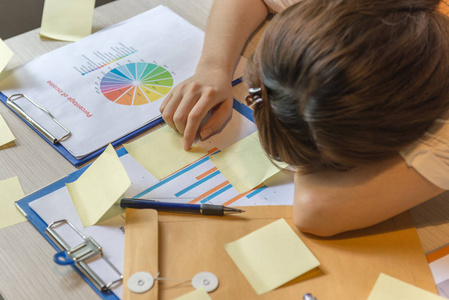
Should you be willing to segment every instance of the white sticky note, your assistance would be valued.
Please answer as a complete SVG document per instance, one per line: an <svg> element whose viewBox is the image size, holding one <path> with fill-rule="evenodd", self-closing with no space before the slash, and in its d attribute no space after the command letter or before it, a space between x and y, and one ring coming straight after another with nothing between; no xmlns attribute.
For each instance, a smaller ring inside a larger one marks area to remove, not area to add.
<svg viewBox="0 0 449 300"><path fill-rule="evenodd" d="M368 300L440 300L447 299L442 297L424 290L382 273L381 273L378 278L375 285L368 298Z"/></svg>
<svg viewBox="0 0 449 300"><path fill-rule="evenodd" d="M46 37L58 40L67 41L76 41L91 34L94 9L95 5L95 0L45 0L41 25L40 35Z"/></svg>
<svg viewBox="0 0 449 300"><path fill-rule="evenodd" d="M199 288L199 289L192 291L186 294L179 297L175 298L175 300L210 300L212 299L208 294L203 288Z"/></svg>
<svg viewBox="0 0 449 300"><path fill-rule="evenodd" d="M268 292L319 266L319 262L284 219L280 219L259 229L234 242L225 245L226 250L258 295Z"/></svg>
<svg viewBox="0 0 449 300"><path fill-rule="evenodd" d="M211 160L218 169L239 193L243 193L248 191L255 187L267 179L279 172L281 167L282 169L288 166L284 163L277 163L278 167L271 162L264 151L259 140L258 131L248 136L221 152L210 157Z"/></svg>
<svg viewBox="0 0 449 300"><path fill-rule="evenodd" d="M0 228L2 228L16 224L27 220L25 216L19 211L15 205L16 201L24 197L24 193L20 184L18 177L13 177L5 180L0 181L0 206L1 204L0 213Z"/></svg>
<svg viewBox="0 0 449 300"><path fill-rule="evenodd" d="M12 50L4 43L2 39L0 39L0 72L2 72L5 67L14 54Z"/></svg>
<svg viewBox="0 0 449 300"><path fill-rule="evenodd" d="M0 113L0 147L5 145L15 140L15 137L8 126L4 119L2 115Z"/></svg>
<svg viewBox="0 0 449 300"><path fill-rule="evenodd" d="M189 164L207 155L206 151L196 145L188 151L184 151L182 144L183 136L169 126L164 126L124 146L128 153L146 169L159 180L179 170Z"/></svg>
<svg viewBox="0 0 449 300"><path fill-rule="evenodd" d="M120 198L129 187L131 182L127 173L113 147L110 144L105 150L88 168L75 182L66 184L68 191L84 227L92 226L98 222L101 218Z"/></svg>

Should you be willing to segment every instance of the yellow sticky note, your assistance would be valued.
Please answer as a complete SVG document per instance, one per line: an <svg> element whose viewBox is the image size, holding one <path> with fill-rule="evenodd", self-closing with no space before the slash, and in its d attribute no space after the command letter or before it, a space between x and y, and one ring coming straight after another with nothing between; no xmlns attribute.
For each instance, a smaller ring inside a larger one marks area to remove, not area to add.
<svg viewBox="0 0 449 300"><path fill-rule="evenodd" d="M442 297L424 290L382 273L381 273L378 278L375 285L368 298L368 300L440 300L447 299Z"/></svg>
<svg viewBox="0 0 449 300"><path fill-rule="evenodd" d="M211 160L218 169L239 193L244 193L255 187L281 170L271 162L264 151L259 140L258 132L255 132L221 152L210 157ZM288 166L284 163L277 163L281 169Z"/></svg>
<svg viewBox="0 0 449 300"><path fill-rule="evenodd" d="M225 245L226 250L258 295L268 292L319 266L319 262L284 219L280 219L257 230L234 242Z"/></svg>
<svg viewBox="0 0 449 300"><path fill-rule="evenodd" d="M192 291L186 294L179 297L175 298L175 300L210 300L212 299L208 294L203 288L199 288L199 289Z"/></svg>
<svg viewBox="0 0 449 300"><path fill-rule="evenodd" d="M159 180L179 170L189 164L207 155L206 151L199 147L195 146L187 152L183 148L182 135L168 126L165 126L156 130L137 140L125 145L124 146L128 153L146 169Z"/></svg>
<svg viewBox="0 0 449 300"><path fill-rule="evenodd" d="M40 35L45 37L65 41L76 41L91 34L94 9L95 5L95 0L45 0L41 25Z"/></svg>
<svg viewBox="0 0 449 300"><path fill-rule="evenodd" d="M4 43L2 39L0 39L0 72L2 72L5 67L14 54L12 50Z"/></svg>
<svg viewBox="0 0 449 300"><path fill-rule="evenodd" d="M13 177L5 180L0 181L0 206L1 204L0 213L0 228L2 228L16 224L27 220L23 214L18 210L14 203L18 200L24 197L24 193L20 184L18 177Z"/></svg>
<svg viewBox="0 0 449 300"><path fill-rule="evenodd" d="M131 182L125 169L113 148L110 144L105 150L88 168L75 182L66 184L69 193L82 223L84 227L87 227L96 224L100 219L123 194L130 186Z"/></svg>
<svg viewBox="0 0 449 300"><path fill-rule="evenodd" d="M0 147L5 145L15 140L15 136L13 134L2 116L1 114L0 116Z"/></svg>

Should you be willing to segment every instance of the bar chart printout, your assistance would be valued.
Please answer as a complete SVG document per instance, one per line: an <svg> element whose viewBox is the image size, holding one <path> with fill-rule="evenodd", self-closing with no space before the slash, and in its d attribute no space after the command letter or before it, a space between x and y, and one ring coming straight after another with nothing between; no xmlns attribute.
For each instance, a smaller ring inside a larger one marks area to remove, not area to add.
<svg viewBox="0 0 449 300"><path fill-rule="evenodd" d="M272 205L292 205L293 193L292 174L288 173L279 173L274 180L277 183L272 187L262 183L251 190L242 194L238 193L214 165L207 155L199 160L171 175L134 196L137 198L169 198L172 202L185 203L212 204L230 206Z"/></svg>

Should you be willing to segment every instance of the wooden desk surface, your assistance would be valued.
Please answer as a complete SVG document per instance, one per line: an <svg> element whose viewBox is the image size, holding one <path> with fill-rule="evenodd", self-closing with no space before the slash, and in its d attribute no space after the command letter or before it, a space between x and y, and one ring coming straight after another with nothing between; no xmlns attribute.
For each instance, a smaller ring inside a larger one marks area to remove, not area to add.
<svg viewBox="0 0 449 300"><path fill-rule="evenodd" d="M0 230L0 293L6 300L17 299L97 299L96 294L72 269L56 265L52 260L54 250L29 223L25 222ZM29 194L77 170L49 145L20 120L4 105L0 105L0 112L16 136L16 146L0 150L0 181L18 175L25 194ZM95 9L93 29L94 32L131 17L160 4L167 6L194 25L204 30L212 0L179 1L173 0L118 0ZM414 221L425 252L429 252L449 242L449 208L445 204L448 200L449 194L445 193L411 210ZM5 69L11 69L49 51L67 44L67 42L53 41L40 38L36 29L4 41L16 53ZM246 58L254 49L261 32L260 30L248 45L243 54ZM235 90L236 97L242 97L246 92L242 83Z"/></svg>

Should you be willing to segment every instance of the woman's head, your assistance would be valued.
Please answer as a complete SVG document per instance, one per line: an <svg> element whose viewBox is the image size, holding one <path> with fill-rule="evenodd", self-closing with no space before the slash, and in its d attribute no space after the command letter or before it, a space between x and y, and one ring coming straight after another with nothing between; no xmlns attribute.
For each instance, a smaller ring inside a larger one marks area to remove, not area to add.
<svg viewBox="0 0 449 300"><path fill-rule="evenodd" d="M435 10L439 1L385 0L304 0L275 16L267 28L254 55L250 59L246 69L245 80L251 88L261 87L263 101L255 105L255 118L264 148L270 156L299 167L306 173L321 169L348 169L356 165L389 157L405 146L418 139L449 106L449 19Z"/></svg>

